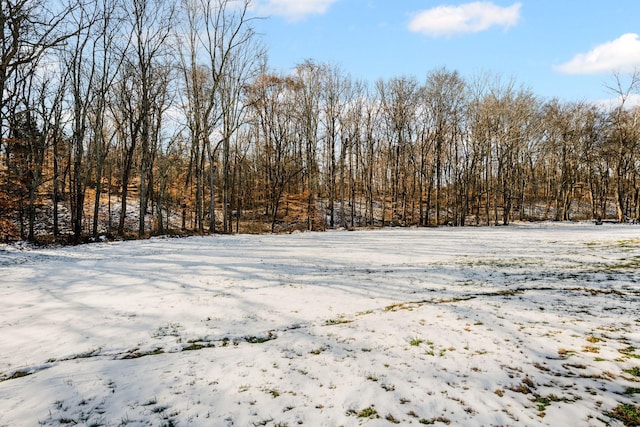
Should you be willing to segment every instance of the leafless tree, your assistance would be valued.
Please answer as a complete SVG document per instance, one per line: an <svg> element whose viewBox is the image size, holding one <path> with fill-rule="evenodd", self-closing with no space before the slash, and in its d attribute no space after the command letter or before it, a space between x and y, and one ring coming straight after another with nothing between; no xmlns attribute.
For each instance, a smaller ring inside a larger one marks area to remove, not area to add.
<svg viewBox="0 0 640 427"><path fill-rule="evenodd" d="M640 70L636 69L626 76L618 72L613 73L614 83L608 87L612 93L618 97L618 103L609 114L612 127L611 143L612 147L610 152L614 177L616 207L618 220L623 221L626 215L633 215L632 208L629 203L634 180L629 179L629 174L635 170L640 133L638 126L638 108L631 108L628 104L629 99L632 94L637 94L640 90Z"/></svg>
<svg viewBox="0 0 640 427"><path fill-rule="evenodd" d="M392 214L391 220L397 223L405 224L407 217L407 205L408 197L413 197L413 192L406 186L415 175L414 170L415 163L411 161L413 146L415 142L414 127L417 117L420 89L417 80L412 77L400 77L378 82L377 86L386 130L387 148L387 172L390 178L390 197ZM383 211L387 202L383 200Z"/></svg>
<svg viewBox="0 0 640 427"><path fill-rule="evenodd" d="M223 232L230 232L229 220L230 164L230 141L242 122L243 104L243 88L248 85L248 80L256 75L256 67L261 64L263 53L251 24L249 13L252 4L252 0L184 0L182 4L187 26L182 35L186 40L186 48L181 53L186 96L186 114L193 146L192 155L196 179L196 214L199 230L203 231L204 176L205 160L209 162L209 231L215 231L215 160L218 146L222 145ZM213 134L220 137L212 142Z"/></svg>
<svg viewBox="0 0 640 427"><path fill-rule="evenodd" d="M316 196L319 184L319 168L317 154L319 141L320 113L321 81L324 67L308 59L296 67L295 74L300 83L300 88L296 91L297 101L299 107L297 120L299 124L299 137L304 146L304 167L303 174L304 190L307 194L307 204L306 208L307 220L307 229L312 230L318 225L315 220L316 214Z"/></svg>
<svg viewBox="0 0 640 427"><path fill-rule="evenodd" d="M443 187L447 184L445 175L448 151L447 147L455 147L458 142L462 117L465 88L465 83L458 72L440 68L429 73L425 86L425 105L429 112L427 116L430 121L429 126L429 134L433 141L433 147L435 191L434 197L435 219L435 224L440 226L441 220L443 197Z"/></svg>
<svg viewBox="0 0 640 427"><path fill-rule="evenodd" d="M263 174L262 180L264 184L266 197L265 213L271 218L271 232L275 231L281 202L284 194L291 185L294 178L303 172L304 168L301 164L295 162L296 158L293 141L295 133L296 104L293 102L299 83L291 77L280 76L272 74L265 74L256 80L250 89L250 103L255 119L254 124L259 130L261 147L257 151L257 155L262 164Z"/></svg>

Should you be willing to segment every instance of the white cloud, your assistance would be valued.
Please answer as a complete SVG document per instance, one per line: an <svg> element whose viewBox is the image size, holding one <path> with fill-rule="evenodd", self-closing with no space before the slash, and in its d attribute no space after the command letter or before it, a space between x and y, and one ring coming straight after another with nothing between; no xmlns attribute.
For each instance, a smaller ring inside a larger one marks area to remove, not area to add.
<svg viewBox="0 0 640 427"><path fill-rule="evenodd" d="M563 64L553 67L557 71L568 74L587 74L610 73L614 71L627 72L640 67L640 42L639 35L634 33L627 33L613 41L604 43L597 46L589 52L583 54L579 54L569 61Z"/></svg>
<svg viewBox="0 0 640 427"><path fill-rule="evenodd" d="M595 102L596 105L608 111L612 110L619 107L622 102L622 97L615 97L617 98L606 99L600 100ZM624 101L624 106L628 109L636 108L640 108L640 94L629 94Z"/></svg>
<svg viewBox="0 0 640 427"><path fill-rule="evenodd" d="M474 2L456 6L440 6L417 13L409 24L409 29L414 32L422 33L434 37L477 32L486 30L493 26L501 26L507 28L517 24L520 14L521 3L516 3L508 7L501 7L489 2Z"/></svg>
<svg viewBox="0 0 640 427"><path fill-rule="evenodd" d="M264 14L281 16L291 21L298 21L310 15L323 15L336 0L265 0L259 3L258 9L260 13Z"/></svg>

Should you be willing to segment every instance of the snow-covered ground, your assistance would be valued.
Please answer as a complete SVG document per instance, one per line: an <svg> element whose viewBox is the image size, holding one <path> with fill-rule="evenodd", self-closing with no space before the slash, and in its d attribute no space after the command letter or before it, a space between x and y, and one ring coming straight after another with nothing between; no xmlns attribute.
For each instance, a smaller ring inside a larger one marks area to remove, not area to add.
<svg viewBox="0 0 640 427"><path fill-rule="evenodd" d="M640 396L640 225L542 224L476 228L398 229L250 236L219 236L120 242L39 250L0 245L0 426L70 425L109 426L344 425L441 424L478 426L567 425L623 425L615 417L621 407L633 410Z"/></svg>

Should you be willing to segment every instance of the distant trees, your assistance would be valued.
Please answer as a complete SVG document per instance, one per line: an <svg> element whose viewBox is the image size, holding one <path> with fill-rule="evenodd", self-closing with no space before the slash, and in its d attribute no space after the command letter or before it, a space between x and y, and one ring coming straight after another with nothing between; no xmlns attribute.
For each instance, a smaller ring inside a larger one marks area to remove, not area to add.
<svg viewBox="0 0 640 427"><path fill-rule="evenodd" d="M183 14L186 25L185 35L178 35L178 40L187 48L181 48L181 68L184 84L184 94L183 111L186 117L189 137L192 143L189 177L195 176L195 208L197 228L200 232L204 232L205 214L205 187L208 182L209 209L207 215L209 219L208 229L212 232L216 231L215 194L218 151L221 147L222 165L222 203L223 233L231 232L231 143L236 133L244 122L244 114L246 107L246 89L257 75L257 70L263 61L264 53L250 24L252 19L249 15L251 0L234 1L230 0L184 0L182 4Z"/></svg>
<svg viewBox="0 0 640 427"><path fill-rule="evenodd" d="M48 133L52 106L48 101L57 91L46 79L49 55L73 34L73 29L66 27L72 8L50 6L46 7L38 2L30 0L1 0L0 5L0 26L3 34L0 40L0 234L15 234L13 224L18 223L20 238L35 239L35 213L38 193L45 180L43 168L50 137ZM27 234L24 225L25 211L29 221ZM28 199L27 208L23 205Z"/></svg>
<svg viewBox="0 0 640 427"><path fill-rule="evenodd" d="M259 179L264 185L265 204L264 202L265 214L269 217L271 224L271 232L275 231L282 199L287 190L292 191L295 187L294 178L302 173L304 169L301 163L301 157L297 156L294 143L296 136L295 122L296 114L294 100L294 94L298 87L298 82L290 77L268 74L264 74L252 85L250 102L254 113L257 138L256 154L263 160L258 165L260 170Z"/></svg>
<svg viewBox="0 0 640 427"><path fill-rule="evenodd" d="M321 81L324 67L308 60L296 66L295 74L296 78L300 83L298 89L295 93L298 110L296 116L298 125L297 138L300 145L300 150L303 177L301 191L306 200L306 229L312 230L319 225L316 217L318 212L316 201L319 189L319 160L317 155L320 136L319 131L320 127Z"/></svg>
<svg viewBox="0 0 640 427"><path fill-rule="evenodd" d="M408 207L412 205L415 190L413 186L415 173L412 152L412 148L414 141L414 129L413 125L416 121L419 105L419 85L416 79L412 77L400 77L385 81L379 80L376 85L380 101L384 136L386 143L385 169L387 170L389 185L385 186L389 191L382 201L383 221L387 215L387 197L390 201L391 221L396 224L406 224L409 214Z"/></svg>
<svg viewBox="0 0 640 427"><path fill-rule="evenodd" d="M271 70L259 38L252 28L252 0L105 0L81 2L60 10L38 6L30 0L2 0L0 57L0 238L34 240L61 239L76 242L106 234L135 237L174 232L250 232L366 226L507 224L514 220L630 219L640 217L640 109L628 101L640 89L638 73L615 75L610 88L619 101L610 108L587 103L540 99L531 90L487 73L468 81L457 72L443 67L427 72L422 80L410 75L385 79L371 85L353 78L337 66L305 60L287 74Z"/></svg>
<svg viewBox="0 0 640 427"><path fill-rule="evenodd" d="M460 156L460 150L463 137L462 128L462 121L465 107L466 85L457 72L452 72L446 69L436 69L429 74L425 85L424 104L426 106L427 132L432 153L432 178L434 182L434 215L435 225L440 225L443 212L443 204L453 207L447 214L447 222L451 222L456 225L461 225L460 201L458 197L460 190ZM431 210L430 197L427 211ZM448 194L442 190L448 190ZM429 220L427 216L427 225Z"/></svg>
<svg viewBox="0 0 640 427"><path fill-rule="evenodd" d="M629 77L626 85L623 77L619 73L614 74L615 83L610 89L618 98L619 104L613 108L609 116L611 125L608 153L610 157L610 166L613 171L615 192L616 207L618 220L622 221L626 217L639 218L638 200L639 194L638 175L640 139L640 108L636 107L632 109L627 108L627 103L630 95L640 90L640 70L636 69Z"/></svg>

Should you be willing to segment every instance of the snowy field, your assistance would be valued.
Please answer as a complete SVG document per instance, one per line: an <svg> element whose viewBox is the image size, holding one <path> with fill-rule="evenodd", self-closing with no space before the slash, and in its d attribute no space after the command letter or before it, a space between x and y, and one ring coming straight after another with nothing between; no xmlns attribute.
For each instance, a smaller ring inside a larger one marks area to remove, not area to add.
<svg viewBox="0 0 640 427"><path fill-rule="evenodd" d="M636 410L640 400L640 225L544 224L475 228L399 229L250 236L221 236L106 243L40 250L0 245L0 426L233 426L446 425L491 426L622 426L623 413Z"/></svg>

